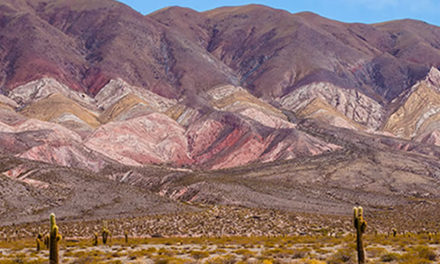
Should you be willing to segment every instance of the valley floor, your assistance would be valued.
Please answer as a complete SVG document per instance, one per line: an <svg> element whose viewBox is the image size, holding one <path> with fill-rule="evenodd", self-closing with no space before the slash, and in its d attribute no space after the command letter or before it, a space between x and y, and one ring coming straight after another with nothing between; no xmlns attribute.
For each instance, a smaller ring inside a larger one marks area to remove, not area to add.
<svg viewBox="0 0 440 264"><path fill-rule="evenodd" d="M113 235L109 244L103 246L101 238L98 245L94 246L93 233L99 234L104 224L103 220L85 221L57 221L63 237L60 249L62 263L227 263L356 263L355 237L351 216L294 213L275 210L225 206L200 206L200 211L175 214L146 216L129 218L115 218L104 220ZM365 215L368 225L367 232L364 238L368 263L438 263L440 259L440 235L438 231L437 211L425 204L425 209L391 208L379 210L367 209ZM48 223L44 222L16 225L0 226L0 264L9 263L47 263L48 252L43 245L42 250L37 253L35 235L48 229ZM392 236L394 228L397 236ZM128 237L128 243L124 237L126 233Z"/></svg>
<svg viewBox="0 0 440 264"><path fill-rule="evenodd" d="M195 238L129 238L128 243L122 238L114 238L109 245L103 245L93 246L92 239L65 239L62 243L60 252L62 263L204 263L304 263L308 264L331 263L357 263L354 236L350 234L339 237L318 235L314 236L270 237L229 237L209 238L205 237ZM408 233L394 237L382 234L374 235L367 235L365 238L368 263L435 263L440 257L440 236L429 234L416 234ZM1 242L0 255L0 263L47 263L48 251L44 249L36 253L35 242L31 239L6 242Z"/></svg>

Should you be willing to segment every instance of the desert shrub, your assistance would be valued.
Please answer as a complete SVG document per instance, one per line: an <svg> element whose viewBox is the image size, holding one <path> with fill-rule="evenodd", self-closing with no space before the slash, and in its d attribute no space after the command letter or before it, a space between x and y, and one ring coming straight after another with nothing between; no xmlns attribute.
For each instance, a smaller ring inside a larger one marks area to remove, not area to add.
<svg viewBox="0 0 440 264"><path fill-rule="evenodd" d="M403 263L410 263L414 261L420 261L416 263L429 263L432 261L436 260L437 255L433 249L427 246L423 245L420 245L409 249L407 253L403 254L401 259L406 262Z"/></svg>
<svg viewBox="0 0 440 264"><path fill-rule="evenodd" d="M102 258L99 258L95 256L83 256L78 258L71 263L75 264L93 264L102 263Z"/></svg>
<svg viewBox="0 0 440 264"><path fill-rule="evenodd" d="M383 255L380 258L381 261L384 262L388 262L397 261L400 257L400 255L396 253L387 253Z"/></svg>
<svg viewBox="0 0 440 264"><path fill-rule="evenodd" d="M197 260L206 258L210 256L210 253L205 251L191 251L190 254L190 256Z"/></svg>
<svg viewBox="0 0 440 264"><path fill-rule="evenodd" d="M338 249L335 254L334 254L328 259L327 263L330 264L349 263L355 263L356 259L355 252L353 249L349 248L340 248L342 249Z"/></svg>
<svg viewBox="0 0 440 264"><path fill-rule="evenodd" d="M437 255L433 249L427 246L417 246L414 250L417 252L419 257L423 259L426 259L431 261L435 261L437 256Z"/></svg>
<svg viewBox="0 0 440 264"><path fill-rule="evenodd" d="M326 262L314 259L303 259L301 263L308 264L326 264Z"/></svg>
<svg viewBox="0 0 440 264"><path fill-rule="evenodd" d="M0 264L19 264L30 263L35 264L46 263L44 262L28 261L26 259L18 258L14 258L12 259L0 259Z"/></svg>
<svg viewBox="0 0 440 264"><path fill-rule="evenodd" d="M235 257L231 255L227 255L223 256L219 256L212 258L209 259L204 263L209 264L235 264L237 261Z"/></svg>
<svg viewBox="0 0 440 264"><path fill-rule="evenodd" d="M168 256L170 257L175 255L175 252L174 251L163 248L160 248L157 252L158 255L163 255Z"/></svg>
<svg viewBox="0 0 440 264"><path fill-rule="evenodd" d="M385 248L381 247L370 247L367 249L368 253L368 257L376 258L381 256L387 253L387 250Z"/></svg>
<svg viewBox="0 0 440 264"><path fill-rule="evenodd" d="M255 253L251 251L251 250L243 248L244 249L240 249L236 250L233 252L234 254L242 256L246 258L252 257L254 254Z"/></svg>
<svg viewBox="0 0 440 264"><path fill-rule="evenodd" d="M407 253L403 254L402 259L406 260L410 260L418 258L418 259L423 260L434 261L437 257L437 255L433 249L427 246L423 246L421 245L409 249Z"/></svg>
<svg viewBox="0 0 440 264"><path fill-rule="evenodd" d="M292 255L290 256L294 259L304 258L307 257L310 252L310 249L306 248L302 248L294 250Z"/></svg>
<svg viewBox="0 0 440 264"><path fill-rule="evenodd" d="M168 264L169 263L168 259L160 258L161 259L156 259L154 263L157 264Z"/></svg>

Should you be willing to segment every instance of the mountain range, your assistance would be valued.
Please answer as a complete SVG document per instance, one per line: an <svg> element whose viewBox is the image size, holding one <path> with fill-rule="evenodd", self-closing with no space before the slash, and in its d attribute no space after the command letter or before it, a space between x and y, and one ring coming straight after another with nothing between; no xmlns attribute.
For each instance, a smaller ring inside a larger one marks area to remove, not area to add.
<svg viewBox="0 0 440 264"><path fill-rule="evenodd" d="M144 188L140 174L127 173L152 164L180 174L274 163L324 157L340 157L341 153L360 151L377 147L381 153L393 153L403 160L406 156L426 162L431 180L436 182L440 139L440 27L409 19L376 24L342 23L308 12L294 14L260 5L224 7L204 12L178 7L169 7L144 16L121 3L111 0L3 0L0 4L0 153L5 160L13 159L21 165L3 167L3 176L31 184L35 188L48 188L42 179L27 180L35 169L26 168L20 160L32 160L44 167L58 166L102 174L114 167L127 166L125 174L106 174L105 178L128 181ZM185 191L173 185L167 189L149 184L149 190L172 198ZM399 193L409 191L406 186L399 189ZM321 169L313 169L312 179ZM198 193L207 186L197 185ZM367 166L359 171L372 171ZM368 147L363 142L372 142Z"/></svg>

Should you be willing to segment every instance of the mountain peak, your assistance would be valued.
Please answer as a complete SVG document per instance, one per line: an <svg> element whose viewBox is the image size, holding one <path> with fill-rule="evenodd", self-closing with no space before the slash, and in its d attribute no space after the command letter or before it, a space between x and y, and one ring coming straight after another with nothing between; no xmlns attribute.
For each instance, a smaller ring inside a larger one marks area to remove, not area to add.
<svg viewBox="0 0 440 264"><path fill-rule="evenodd" d="M203 12L203 14L208 15L206 16L227 15L236 16L239 14L250 14L273 13L281 13L290 14L289 12L283 9L277 9L267 6L259 4L247 4L249 5L235 6L226 6L217 8ZM244 15L243 18L245 18Z"/></svg>

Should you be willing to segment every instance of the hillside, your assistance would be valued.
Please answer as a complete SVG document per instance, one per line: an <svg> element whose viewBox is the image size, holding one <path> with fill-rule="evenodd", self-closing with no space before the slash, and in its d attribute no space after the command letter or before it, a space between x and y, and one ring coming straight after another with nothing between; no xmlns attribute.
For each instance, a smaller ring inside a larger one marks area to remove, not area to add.
<svg viewBox="0 0 440 264"><path fill-rule="evenodd" d="M114 0L47 1L43 0L2 0L0 6L0 152L6 167L2 170L1 201L17 211L50 199L52 187L65 205L81 203L79 185L91 185L83 191L93 192L100 188L114 188L125 202L146 190L148 195L139 201L141 212L164 203L164 211L173 212L184 202L217 204L299 211L345 214L350 206L357 203L376 210L408 205L414 199L432 202L438 199L440 140L440 28L420 21L410 20L391 21L378 24L343 23L308 12L295 14L259 5L220 8L204 12L173 6L145 16ZM120 214L126 205L123 201L107 212L89 213L92 207L112 203L107 199L92 201L94 196L86 196L82 212L73 212L90 217ZM27 186L28 203L14 204L15 194ZM47 207L24 212L28 220L38 218L44 210L58 206L53 204ZM151 178L148 169L159 170L161 174ZM122 194L125 187L132 188L134 194ZM126 209L131 213L136 211L137 202ZM68 210L60 209L68 217L73 217ZM0 214L2 219L11 215L5 211ZM66 181L59 184L49 177Z"/></svg>

